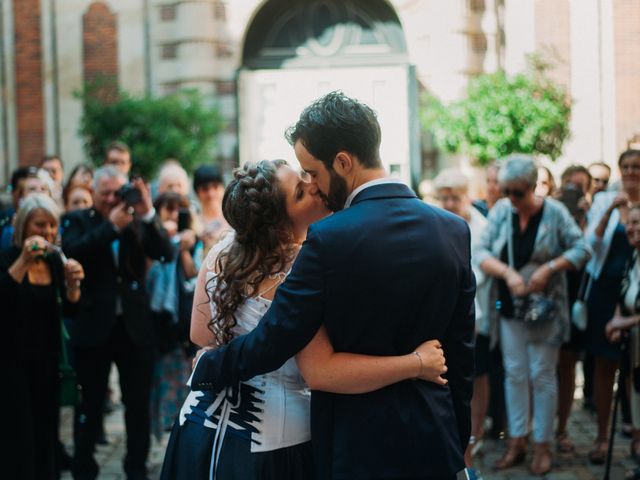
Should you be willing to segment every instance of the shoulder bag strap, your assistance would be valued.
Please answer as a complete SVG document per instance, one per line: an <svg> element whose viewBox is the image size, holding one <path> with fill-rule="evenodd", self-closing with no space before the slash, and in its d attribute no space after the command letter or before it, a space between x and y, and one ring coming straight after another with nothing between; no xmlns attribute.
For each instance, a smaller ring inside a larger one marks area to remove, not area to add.
<svg viewBox="0 0 640 480"><path fill-rule="evenodd" d="M513 241L513 215L512 206L510 206L508 214L507 222L507 246L508 264L510 268L515 270L514 262Z"/></svg>
<svg viewBox="0 0 640 480"><path fill-rule="evenodd" d="M60 347L61 354L60 365L66 367L70 367L66 345L66 341L70 338L67 330L64 324L63 317L63 301L60 289L56 284L55 288L56 292L56 300L59 314L60 330L61 335L60 340L61 349Z"/></svg>

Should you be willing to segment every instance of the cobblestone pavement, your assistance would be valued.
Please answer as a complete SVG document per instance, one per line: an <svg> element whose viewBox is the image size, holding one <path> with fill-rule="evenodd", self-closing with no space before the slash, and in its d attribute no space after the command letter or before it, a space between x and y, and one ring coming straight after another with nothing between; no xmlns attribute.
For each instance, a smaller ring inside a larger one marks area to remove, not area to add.
<svg viewBox="0 0 640 480"><path fill-rule="evenodd" d="M555 455L554 463L555 469L544 478L551 480L594 480L603 478L604 467L590 465L586 458L595 434L595 415L580 408L580 401L577 401L571 418L569 432L576 446L575 454ZM124 455L124 432L122 407L118 405L114 412L108 415L105 421L109 445L98 447L96 457L101 467L100 480L126 480L122 468L122 459ZM477 459L476 465L485 480L521 480L539 478L530 475L527 470L530 455L525 464L502 472L493 472L490 467L503 451L504 440L485 440L484 454ZM634 466L634 462L629 456L629 439L617 434L615 441L614 460L610 480L623 480L626 472ZM149 461L150 479L158 479L168 436L166 433L161 442L153 441ZM71 429L72 411L64 408L62 416L61 436L70 453L72 450ZM62 480L71 480L71 475L67 472L62 476Z"/></svg>

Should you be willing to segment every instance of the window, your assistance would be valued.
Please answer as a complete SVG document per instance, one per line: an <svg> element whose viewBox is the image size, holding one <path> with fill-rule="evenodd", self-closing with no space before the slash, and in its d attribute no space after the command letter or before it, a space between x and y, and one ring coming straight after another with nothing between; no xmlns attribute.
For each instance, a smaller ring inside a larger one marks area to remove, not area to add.
<svg viewBox="0 0 640 480"><path fill-rule="evenodd" d="M162 86L163 94L168 95L177 92L180 86L180 84L176 82L169 82L171 83L166 83L162 84Z"/></svg>
<svg viewBox="0 0 640 480"><path fill-rule="evenodd" d="M235 82L229 81L220 80L216 82L216 95L232 95L236 93Z"/></svg>
<svg viewBox="0 0 640 480"><path fill-rule="evenodd" d="M486 52L487 48L487 39L485 33L473 33L470 35L471 43L471 47L474 52L478 53L482 53Z"/></svg>
<svg viewBox="0 0 640 480"><path fill-rule="evenodd" d="M227 58L232 56L233 52L230 45L223 43L216 43L215 50L217 59L218 58Z"/></svg>
<svg viewBox="0 0 640 480"><path fill-rule="evenodd" d="M173 5L164 5L160 6L160 18L162 22L174 21L176 18L176 5L171 4Z"/></svg>
<svg viewBox="0 0 640 480"><path fill-rule="evenodd" d="M484 12L486 8L485 4L485 0L470 0L469 3L469 7L472 12Z"/></svg>
<svg viewBox="0 0 640 480"><path fill-rule="evenodd" d="M161 58L164 59L173 59L177 58L177 45L175 44L166 44L161 46Z"/></svg>
<svg viewBox="0 0 640 480"><path fill-rule="evenodd" d="M214 19L222 21L226 21L226 9L225 5L222 1L218 1L213 4L213 13Z"/></svg>

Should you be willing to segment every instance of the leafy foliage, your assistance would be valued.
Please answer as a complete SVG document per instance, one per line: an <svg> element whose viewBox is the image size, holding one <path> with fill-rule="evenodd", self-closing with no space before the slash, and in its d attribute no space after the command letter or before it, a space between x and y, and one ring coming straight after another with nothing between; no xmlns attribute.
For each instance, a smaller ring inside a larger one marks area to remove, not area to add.
<svg viewBox="0 0 640 480"><path fill-rule="evenodd" d="M444 106L434 95L425 94L421 118L423 127L434 134L438 148L453 153L466 153L483 165L511 153L525 153L547 155L554 160L561 155L563 143L569 136L569 118L571 110L571 102L565 90L551 81L546 75L547 66L533 58L531 71L510 77L503 72L480 75L469 82L466 98Z"/></svg>
<svg viewBox="0 0 640 480"><path fill-rule="evenodd" d="M204 97L197 90L184 90L164 97L136 96L121 91L114 94L101 85L95 83L85 86L83 91L75 95L83 101L84 111L79 132L83 137L86 152L96 166L103 163L106 145L115 140L121 141L130 146L134 170L146 178L151 178L156 172L160 164L168 158L176 158L189 172L199 165L212 161L216 142L216 136L221 127L222 123L216 109L208 105Z"/></svg>

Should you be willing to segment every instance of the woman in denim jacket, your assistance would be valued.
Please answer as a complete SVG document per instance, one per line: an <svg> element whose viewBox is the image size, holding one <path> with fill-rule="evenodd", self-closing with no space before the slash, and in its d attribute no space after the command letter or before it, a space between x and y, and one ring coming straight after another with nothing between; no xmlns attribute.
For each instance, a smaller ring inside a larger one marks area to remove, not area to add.
<svg viewBox="0 0 640 480"><path fill-rule="evenodd" d="M565 206L554 200L535 196L537 169L532 158L525 156L510 156L504 163L499 174L500 183L506 198L498 202L489 214L489 224L473 254L484 272L492 278L489 302L492 340L500 336L506 378L507 414L511 439L506 453L493 466L498 469L504 469L523 461L527 451L526 440L529 430L530 398L533 398L535 454L531 466L532 473L542 475L550 471L552 462L550 444L557 405L557 383L556 368L560 346L568 339L570 323L565 270L581 267L589 258L589 252L580 230ZM518 306L532 294L542 294L553 301L554 309L551 320L539 325L526 325L523 321L524 310ZM530 383L534 388L531 396Z"/></svg>

